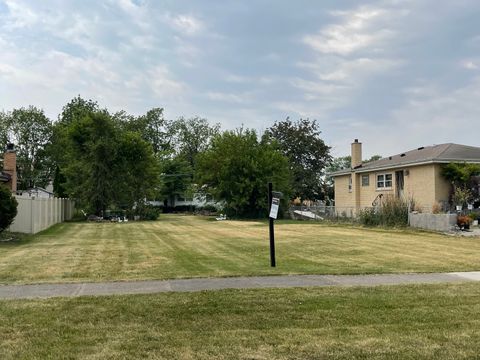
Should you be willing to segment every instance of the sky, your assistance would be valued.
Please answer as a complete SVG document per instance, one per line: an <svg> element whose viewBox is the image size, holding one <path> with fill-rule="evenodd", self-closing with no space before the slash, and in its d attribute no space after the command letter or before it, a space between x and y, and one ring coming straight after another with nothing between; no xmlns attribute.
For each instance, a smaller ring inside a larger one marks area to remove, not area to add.
<svg viewBox="0 0 480 360"><path fill-rule="evenodd" d="M476 0L439 1L435 0L336 1L300 0L162 0L81 0L0 0L0 110L9 111L15 108L32 105L42 108L54 121L65 104L77 95L94 100L111 111L124 110L137 116L154 107L163 107L167 118L200 116L221 124L223 129L234 129L242 126L263 131L277 121L305 118L317 121L324 140L334 156L348 155L353 138L362 142L365 159L374 154L388 156L422 146L450 142L480 147L480 2Z"/></svg>

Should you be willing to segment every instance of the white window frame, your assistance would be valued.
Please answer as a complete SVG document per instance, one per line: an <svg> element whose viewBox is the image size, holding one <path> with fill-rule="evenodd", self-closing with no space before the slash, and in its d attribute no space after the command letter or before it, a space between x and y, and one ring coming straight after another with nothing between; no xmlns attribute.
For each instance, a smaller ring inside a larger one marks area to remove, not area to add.
<svg viewBox="0 0 480 360"><path fill-rule="evenodd" d="M393 188L393 173L377 173L376 176L376 189L379 190L389 190ZM391 179L387 180L387 176L391 177L389 178ZM387 184L389 181L390 185L388 187Z"/></svg>

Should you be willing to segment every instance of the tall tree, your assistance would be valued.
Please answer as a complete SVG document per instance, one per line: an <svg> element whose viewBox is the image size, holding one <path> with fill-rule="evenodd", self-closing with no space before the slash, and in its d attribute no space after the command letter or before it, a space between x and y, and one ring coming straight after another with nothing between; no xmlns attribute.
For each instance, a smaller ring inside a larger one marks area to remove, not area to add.
<svg viewBox="0 0 480 360"><path fill-rule="evenodd" d="M87 115L71 124L68 130L66 159L62 173L66 176L65 187L70 196L77 199L82 206L88 207L97 214L101 214L115 198L115 185L118 180L115 169L117 154L117 135L113 122L107 114L100 112Z"/></svg>
<svg viewBox="0 0 480 360"><path fill-rule="evenodd" d="M8 114L4 112L0 112L0 155L3 155L3 152L4 148L8 141L8 129L9 123Z"/></svg>
<svg viewBox="0 0 480 360"><path fill-rule="evenodd" d="M170 122L164 118L163 112L163 108L153 108L144 115L137 117L129 117L124 114L117 114L118 117L123 117L124 126L126 130L137 132L140 134L143 139L151 144L154 152L156 154L163 152L170 152L173 148L173 131Z"/></svg>
<svg viewBox="0 0 480 360"><path fill-rule="evenodd" d="M26 189L37 186L44 187L49 183L53 175L54 167L51 159L46 150L46 146L50 142L52 135L52 123L42 110L30 105L28 108L23 108L15 109L11 112L2 116L3 120L3 125L7 130L8 141L14 143L16 147L17 157L18 179L18 189Z"/></svg>
<svg viewBox="0 0 480 360"><path fill-rule="evenodd" d="M115 165L115 172L117 175L117 180L115 184L115 202L118 207L124 209L130 209L137 205L141 204L146 198L151 199L155 197L159 190L159 169L157 159L154 155L151 144L141 138L140 133L120 131L117 142Z"/></svg>
<svg viewBox="0 0 480 360"><path fill-rule="evenodd" d="M150 144L141 138L139 133L126 131L118 125L106 111L97 111L86 115L82 118L72 122L66 127L65 152L65 161L61 172L66 178L65 187L67 193L78 200L81 206L100 215L109 207L114 206L128 210L148 197L152 196L158 186L158 166Z"/></svg>
<svg viewBox="0 0 480 360"><path fill-rule="evenodd" d="M213 139L211 148L199 155L197 165L197 178L198 184L208 186L209 191L216 199L225 201L227 214L231 216L246 217L260 217L265 216L268 208L267 199L267 182L273 182L275 189L283 192L288 198L291 184L291 175L287 158L277 149L275 142L259 142L255 131L240 129L236 131L227 131Z"/></svg>
<svg viewBox="0 0 480 360"><path fill-rule="evenodd" d="M176 145L179 155L187 161L193 169L195 168L197 155L202 152L208 149L214 136L218 135L220 127L219 124L210 125L207 119L196 117L186 119L182 117L172 123L172 128L174 129L176 136Z"/></svg>
<svg viewBox="0 0 480 360"><path fill-rule="evenodd" d="M98 103L96 101L89 99L84 99L79 95L74 98L68 103L63 107L62 112L59 116L58 123L68 124L82 119L88 115L97 112L100 110Z"/></svg>
<svg viewBox="0 0 480 360"><path fill-rule="evenodd" d="M265 132L265 140L274 139L277 141L282 152L290 161L290 168L293 174L294 179L293 184L293 196L312 200L324 198L322 182L325 168L331 159L329 151L330 147L326 145L320 136L321 133L315 120L303 119L293 122L288 117L286 120L277 122Z"/></svg>
<svg viewBox="0 0 480 360"><path fill-rule="evenodd" d="M98 103L93 100L84 99L79 95L69 102L63 107L62 111L53 127L52 140L47 149L48 152L55 165L53 185L55 194L60 197L67 197L68 193L65 188L65 184L67 180L65 176L65 169L69 163L69 159L65 150L69 145L69 130L76 123L91 115L100 111Z"/></svg>

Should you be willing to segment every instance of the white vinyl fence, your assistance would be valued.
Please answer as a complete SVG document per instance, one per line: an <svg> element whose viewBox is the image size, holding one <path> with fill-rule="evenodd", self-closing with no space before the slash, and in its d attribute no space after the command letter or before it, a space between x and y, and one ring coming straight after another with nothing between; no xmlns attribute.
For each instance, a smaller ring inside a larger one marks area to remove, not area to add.
<svg viewBox="0 0 480 360"><path fill-rule="evenodd" d="M15 232L34 234L43 230L44 230L53 225L72 218L74 211L74 201L69 199L59 198L40 198L15 196L18 203L17 214L9 230Z"/></svg>

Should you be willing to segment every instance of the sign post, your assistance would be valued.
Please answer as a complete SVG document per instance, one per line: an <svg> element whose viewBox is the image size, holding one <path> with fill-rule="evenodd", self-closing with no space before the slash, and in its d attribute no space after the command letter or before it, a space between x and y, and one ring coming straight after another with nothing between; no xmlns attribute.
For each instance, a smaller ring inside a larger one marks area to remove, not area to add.
<svg viewBox="0 0 480 360"><path fill-rule="evenodd" d="M268 199L270 208L269 219L269 224L270 246L270 257L271 267L276 267L275 250L274 227L274 219L276 219L278 214L279 203L279 199L273 197L273 186L271 182L268 185Z"/></svg>

